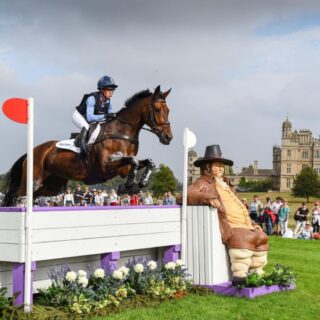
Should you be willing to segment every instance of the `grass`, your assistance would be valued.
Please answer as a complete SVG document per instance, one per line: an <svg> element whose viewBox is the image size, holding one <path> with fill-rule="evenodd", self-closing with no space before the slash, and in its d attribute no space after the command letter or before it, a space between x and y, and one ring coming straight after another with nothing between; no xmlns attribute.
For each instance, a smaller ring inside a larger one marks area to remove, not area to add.
<svg viewBox="0 0 320 320"><path fill-rule="evenodd" d="M152 308L142 308L123 312L105 317L94 318L96 320L118 320L131 319L129 320L160 319L172 320L177 319L192 320L196 319L243 320L255 319L264 320L314 319L320 319L320 301L318 297L319 293L320 279L319 264L320 266L320 241L315 241L284 239L277 237L271 237L269 259L267 270L272 268L277 263L292 267L297 275L297 289L293 291L275 293L270 295L262 296L252 300L242 298L224 297L213 294L203 296L192 294L181 300L176 300L168 302L164 302Z"/></svg>

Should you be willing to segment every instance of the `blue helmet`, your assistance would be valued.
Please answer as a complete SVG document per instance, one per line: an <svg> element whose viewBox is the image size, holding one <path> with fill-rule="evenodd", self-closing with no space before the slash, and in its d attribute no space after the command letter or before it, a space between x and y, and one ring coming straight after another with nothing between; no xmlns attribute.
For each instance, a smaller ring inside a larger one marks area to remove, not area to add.
<svg viewBox="0 0 320 320"><path fill-rule="evenodd" d="M100 78L97 84L97 88L100 90L102 90L108 88L112 88L114 89L118 87L118 84L117 86L112 78L106 75Z"/></svg>

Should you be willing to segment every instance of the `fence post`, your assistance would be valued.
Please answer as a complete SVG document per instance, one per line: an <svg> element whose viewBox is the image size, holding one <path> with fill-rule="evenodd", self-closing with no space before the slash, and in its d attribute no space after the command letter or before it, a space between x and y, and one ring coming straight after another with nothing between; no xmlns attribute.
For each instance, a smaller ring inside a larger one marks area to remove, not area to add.
<svg viewBox="0 0 320 320"><path fill-rule="evenodd" d="M101 254L100 261L101 268L105 269L103 270L113 271L118 268L118 263L117 263L120 258L120 252L118 251L114 251L116 252L104 253L106 254Z"/></svg>
<svg viewBox="0 0 320 320"><path fill-rule="evenodd" d="M23 305L24 303L24 288L25 268L25 263L14 263L13 266L12 274L13 282L13 296L17 295L14 302L15 305ZM36 269L36 263L37 262L33 261L31 267L31 302L33 302L33 274Z"/></svg>
<svg viewBox="0 0 320 320"><path fill-rule="evenodd" d="M168 246L164 251L164 257L163 259L164 263L171 262L173 261L174 262L178 259L180 258L181 246L180 244L175 244L177 245Z"/></svg>

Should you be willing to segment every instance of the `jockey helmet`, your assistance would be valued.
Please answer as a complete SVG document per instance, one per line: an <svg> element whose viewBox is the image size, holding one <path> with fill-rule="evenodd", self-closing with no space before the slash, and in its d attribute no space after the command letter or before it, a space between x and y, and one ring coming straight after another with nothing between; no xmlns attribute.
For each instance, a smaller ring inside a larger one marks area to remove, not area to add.
<svg viewBox="0 0 320 320"><path fill-rule="evenodd" d="M110 88L114 89L118 87L118 85L116 85L114 79L106 75L100 78L97 84L97 88L100 90L107 89L105 88Z"/></svg>

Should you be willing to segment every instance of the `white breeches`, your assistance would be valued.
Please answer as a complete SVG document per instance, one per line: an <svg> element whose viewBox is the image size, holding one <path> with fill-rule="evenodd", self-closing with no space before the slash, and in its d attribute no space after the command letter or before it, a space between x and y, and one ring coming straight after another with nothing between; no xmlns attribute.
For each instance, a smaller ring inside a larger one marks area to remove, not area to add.
<svg viewBox="0 0 320 320"><path fill-rule="evenodd" d="M73 112L72 116L72 120L74 124L74 125L80 129L82 129L82 127L84 127L88 130L89 129L89 125L85 118L79 113L77 109Z"/></svg>

